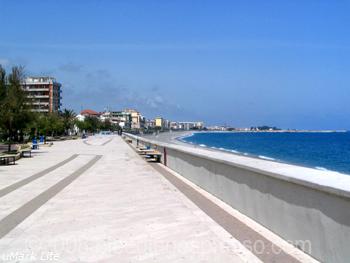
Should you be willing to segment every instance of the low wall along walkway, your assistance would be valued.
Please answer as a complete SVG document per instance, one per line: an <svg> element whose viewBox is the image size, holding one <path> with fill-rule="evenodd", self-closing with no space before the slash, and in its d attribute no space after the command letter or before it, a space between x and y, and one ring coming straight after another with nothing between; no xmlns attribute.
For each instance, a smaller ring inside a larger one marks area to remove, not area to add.
<svg viewBox="0 0 350 263"><path fill-rule="evenodd" d="M124 134L136 145L138 143L156 148L163 153L162 162L168 167L222 200L242 213L248 216L318 260L325 262L347 262L350 258L350 176L308 168L263 160L205 149L201 147L194 147L163 143L128 134Z"/></svg>

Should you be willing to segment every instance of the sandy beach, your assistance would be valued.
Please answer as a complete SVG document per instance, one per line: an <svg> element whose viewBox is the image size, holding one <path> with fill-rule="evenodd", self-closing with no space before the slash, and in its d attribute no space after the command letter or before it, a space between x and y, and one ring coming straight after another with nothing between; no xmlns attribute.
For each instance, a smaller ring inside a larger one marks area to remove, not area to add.
<svg viewBox="0 0 350 263"><path fill-rule="evenodd" d="M170 143L174 144L191 146L195 147L195 146L188 143L181 142L181 141L176 138L178 138L191 135L192 134L197 131L172 131L170 132L163 132L158 134L142 135L142 137L152 140L155 140L166 143Z"/></svg>

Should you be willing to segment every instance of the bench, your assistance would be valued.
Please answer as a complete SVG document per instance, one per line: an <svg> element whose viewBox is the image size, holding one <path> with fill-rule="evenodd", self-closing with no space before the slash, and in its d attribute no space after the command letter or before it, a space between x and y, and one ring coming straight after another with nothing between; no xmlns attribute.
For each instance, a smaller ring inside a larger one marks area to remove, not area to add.
<svg viewBox="0 0 350 263"><path fill-rule="evenodd" d="M31 149L22 149L20 150L19 151L19 152L22 158L23 157L31 157L31 153L32 153Z"/></svg>
<svg viewBox="0 0 350 263"><path fill-rule="evenodd" d="M145 157L145 159L149 162L160 162L162 154L160 152L152 150L154 151L150 152L147 152L144 157Z"/></svg>
<svg viewBox="0 0 350 263"><path fill-rule="evenodd" d="M151 147L140 146L135 148L137 149L135 150L149 150L150 148Z"/></svg>
<svg viewBox="0 0 350 263"><path fill-rule="evenodd" d="M14 165L16 160L19 156L19 154L9 154L5 155L0 155L0 162L3 164L8 165L12 163Z"/></svg>
<svg viewBox="0 0 350 263"><path fill-rule="evenodd" d="M141 155L146 155L147 153L151 153L156 151L153 149L143 149L141 150L136 150L138 154L139 153Z"/></svg>
<svg viewBox="0 0 350 263"><path fill-rule="evenodd" d="M136 150L150 150L151 148L151 146L141 145L137 146L136 145Z"/></svg>

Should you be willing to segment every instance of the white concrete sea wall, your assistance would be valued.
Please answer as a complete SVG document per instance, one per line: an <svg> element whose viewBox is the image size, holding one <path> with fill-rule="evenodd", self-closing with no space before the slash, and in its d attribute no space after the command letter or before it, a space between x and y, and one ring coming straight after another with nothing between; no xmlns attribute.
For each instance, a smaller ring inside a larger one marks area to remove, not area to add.
<svg viewBox="0 0 350 263"><path fill-rule="evenodd" d="M136 138L144 144L156 146L163 154L162 162L170 168L212 194L216 196L234 208L243 213L322 262L350 262L350 176L268 161L207 150L200 147L195 148L153 141L127 134L136 144Z"/></svg>

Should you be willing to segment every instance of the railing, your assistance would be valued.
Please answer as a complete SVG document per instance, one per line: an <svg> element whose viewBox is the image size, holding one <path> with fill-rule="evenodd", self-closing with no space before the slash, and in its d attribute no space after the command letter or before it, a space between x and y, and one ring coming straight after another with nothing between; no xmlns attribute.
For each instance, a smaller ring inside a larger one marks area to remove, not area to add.
<svg viewBox="0 0 350 263"><path fill-rule="evenodd" d="M310 255L323 262L348 262L350 255L350 176L308 168L263 160L204 149L200 147L195 148L179 145L164 143L129 134L125 134L136 147L136 143L142 144L156 148L163 153L162 163L207 191L264 226ZM300 246L300 242L308 246Z"/></svg>

